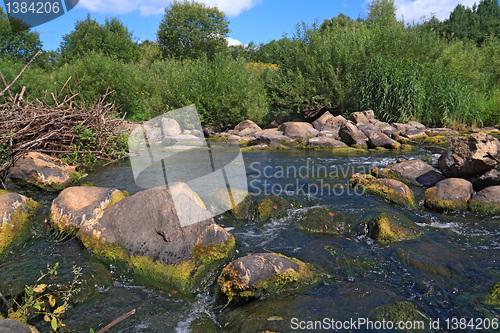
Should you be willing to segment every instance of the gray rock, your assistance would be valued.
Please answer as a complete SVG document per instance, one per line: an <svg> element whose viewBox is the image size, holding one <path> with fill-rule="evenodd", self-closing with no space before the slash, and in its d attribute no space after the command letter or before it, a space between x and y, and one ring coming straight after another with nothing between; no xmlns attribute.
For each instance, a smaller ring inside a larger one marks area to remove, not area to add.
<svg viewBox="0 0 500 333"><path fill-rule="evenodd" d="M475 191L478 192L488 187L500 185L500 165L493 169L478 177L475 177L472 181L473 186Z"/></svg>
<svg viewBox="0 0 500 333"><path fill-rule="evenodd" d="M406 124L398 123L392 123L391 125L399 131L401 132L399 133L404 133L407 129L412 128Z"/></svg>
<svg viewBox="0 0 500 333"><path fill-rule="evenodd" d="M314 128L310 123L304 122L286 122L279 127L278 130L283 131L284 135L294 139L300 138L301 139L306 140L317 135L320 132Z"/></svg>
<svg viewBox="0 0 500 333"><path fill-rule="evenodd" d="M453 177L472 178L483 174L496 167L500 158L500 141L493 137L484 133L476 133L466 137L457 137L451 139L451 146L442 155L439 160L439 165L442 172L449 177Z"/></svg>
<svg viewBox="0 0 500 333"><path fill-rule="evenodd" d="M29 326L19 321L7 319L0 319L0 333L30 333L32 332Z"/></svg>
<svg viewBox="0 0 500 333"><path fill-rule="evenodd" d="M448 135L459 134L459 132L458 131L446 128L429 128L425 130L425 131L428 136L441 136Z"/></svg>
<svg viewBox="0 0 500 333"><path fill-rule="evenodd" d="M365 134L360 130L351 122L346 122L348 123L343 124L339 132L339 136L344 143L350 146L354 146L365 147L367 146L367 138Z"/></svg>
<svg viewBox="0 0 500 333"><path fill-rule="evenodd" d="M469 203L470 208L474 211L481 213L492 214L496 215L500 214L500 185L488 187L474 194L472 198Z"/></svg>
<svg viewBox="0 0 500 333"><path fill-rule="evenodd" d="M255 138L249 141L249 145L258 145L262 144L275 146L283 143L293 142L294 140L289 137L284 135L283 132L275 128L271 129L267 129L257 132L253 134L254 137Z"/></svg>
<svg viewBox="0 0 500 333"><path fill-rule="evenodd" d="M369 124L369 121L364 112L354 112L350 114L350 119L353 123L358 124L362 123L365 124Z"/></svg>
<svg viewBox="0 0 500 333"><path fill-rule="evenodd" d="M374 111L372 110L365 110L367 111L363 111L363 113L368 120L375 120L375 118Z"/></svg>
<svg viewBox="0 0 500 333"><path fill-rule="evenodd" d="M467 209L467 205L474 192L472 184L467 180L460 178L449 178L439 182L433 187L429 188L425 193L425 205L433 209L440 211L446 211L463 210Z"/></svg>
<svg viewBox="0 0 500 333"><path fill-rule="evenodd" d="M367 136L368 138L368 147L374 149L372 148L382 147L388 149L396 149L401 145L383 133L381 132L372 131L374 132L369 132Z"/></svg>
<svg viewBox="0 0 500 333"><path fill-rule="evenodd" d="M321 131L323 131L322 130L326 123L329 119L333 119L335 117L328 111L326 111L323 115L313 122L312 125L316 130Z"/></svg>
<svg viewBox="0 0 500 333"><path fill-rule="evenodd" d="M418 129L425 130L426 128L427 127L419 122L415 121L411 121L407 124L411 127Z"/></svg>
<svg viewBox="0 0 500 333"><path fill-rule="evenodd" d="M381 133L381 129L377 125L369 124L365 124L361 123L356 125L360 131L361 130L367 137L370 133L372 133L376 132Z"/></svg>
<svg viewBox="0 0 500 333"><path fill-rule="evenodd" d="M260 126L257 125L257 124L250 120L244 120L237 125L235 126L233 134L237 135L242 136L250 135L254 133L262 130Z"/></svg>
<svg viewBox="0 0 500 333"><path fill-rule="evenodd" d="M423 129L413 128L409 128L403 133L402 134L403 136L408 138L411 139L415 139L420 138L428 136L427 135Z"/></svg>
<svg viewBox="0 0 500 333"><path fill-rule="evenodd" d="M330 138L324 136L322 137L317 137L309 139L307 143L308 146L317 147L324 147L335 148L344 147L347 145L342 142L341 141Z"/></svg>
<svg viewBox="0 0 500 333"><path fill-rule="evenodd" d="M161 121L163 136L174 136L182 134L182 130L179 124L175 119L167 118L162 118Z"/></svg>
<svg viewBox="0 0 500 333"><path fill-rule="evenodd" d="M440 171L419 159L410 160L392 165L386 168L384 168L382 172L393 177L407 180L414 185L428 187L433 186L446 178Z"/></svg>
<svg viewBox="0 0 500 333"><path fill-rule="evenodd" d="M38 152L29 152L15 162L9 171L8 179L9 178L16 183L29 183L47 190L57 190L57 187L64 187L69 185L72 181L71 174L76 172L76 167L70 166L60 160Z"/></svg>
<svg viewBox="0 0 500 333"><path fill-rule="evenodd" d="M343 116L339 115L332 118L327 119L325 123L322 127L322 131L329 131L338 132L341 126L346 123L348 122Z"/></svg>

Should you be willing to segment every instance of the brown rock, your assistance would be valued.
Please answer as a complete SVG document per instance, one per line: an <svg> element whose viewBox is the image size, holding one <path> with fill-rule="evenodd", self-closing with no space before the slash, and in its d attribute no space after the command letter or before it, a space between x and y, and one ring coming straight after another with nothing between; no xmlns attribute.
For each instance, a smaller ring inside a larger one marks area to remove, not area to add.
<svg viewBox="0 0 500 333"><path fill-rule="evenodd" d="M445 175L449 177L455 177L470 178L481 175L496 167L500 158L500 141L493 137L484 133L476 133L466 137L457 137L451 139L451 146L442 155L439 160L440 168Z"/></svg>
<svg viewBox="0 0 500 333"><path fill-rule="evenodd" d="M21 158L11 167L8 178L17 183L29 183L47 190L56 190L62 187L68 186L72 182L71 174L76 172L76 167L70 166L60 160L38 152L30 152Z"/></svg>
<svg viewBox="0 0 500 333"><path fill-rule="evenodd" d="M352 123L358 124L362 123L365 124L369 124L369 121L364 112L354 112L350 114L350 120L354 122Z"/></svg>
<svg viewBox="0 0 500 333"><path fill-rule="evenodd" d="M257 124L250 120L244 120L237 125L235 126L233 134L236 135L243 136L250 135L254 133L263 130Z"/></svg>
<svg viewBox="0 0 500 333"><path fill-rule="evenodd" d="M310 123L304 122L286 122L279 127L278 130L283 131L284 135L294 139L300 138L301 139L306 140L317 135L320 132L314 128Z"/></svg>
<svg viewBox="0 0 500 333"><path fill-rule="evenodd" d="M400 144L386 135L380 132L374 132L376 131L368 133L368 147L374 149L372 148L382 147L388 149L396 149L400 147Z"/></svg>
<svg viewBox="0 0 500 333"><path fill-rule="evenodd" d="M355 145L353 146L366 147L367 145L367 138L365 134L360 130L351 122L346 122L348 123L343 124L339 132L339 136L344 143L350 146Z"/></svg>
<svg viewBox="0 0 500 333"><path fill-rule="evenodd" d="M433 187L426 190L425 195L425 205L430 208L440 211L446 211L463 210L467 209L467 205L473 193L474 193L472 184L467 180L459 178L449 178L439 182Z"/></svg>
<svg viewBox="0 0 500 333"><path fill-rule="evenodd" d="M341 141L330 138L324 136L322 137L317 137L309 139L307 143L308 146L319 147L326 147L333 148L346 147L346 145L342 142Z"/></svg>
<svg viewBox="0 0 500 333"><path fill-rule="evenodd" d="M312 126L320 132L328 120L334 118L334 116L328 111L327 110L324 114L312 123Z"/></svg>
<svg viewBox="0 0 500 333"><path fill-rule="evenodd" d="M433 186L440 181L447 178L438 170L419 159L410 160L392 165L382 170L382 174L390 176L399 179L403 179L414 185L428 187Z"/></svg>

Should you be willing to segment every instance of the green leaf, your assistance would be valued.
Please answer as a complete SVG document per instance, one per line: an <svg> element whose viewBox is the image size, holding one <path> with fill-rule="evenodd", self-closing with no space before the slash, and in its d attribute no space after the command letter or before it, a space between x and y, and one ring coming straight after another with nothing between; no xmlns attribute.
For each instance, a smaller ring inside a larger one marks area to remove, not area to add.
<svg viewBox="0 0 500 333"><path fill-rule="evenodd" d="M66 309L64 305L62 305L58 307L54 312L54 314L64 313Z"/></svg>
<svg viewBox="0 0 500 333"><path fill-rule="evenodd" d="M90 327L90 332L88 333L95 333L93 329L91 328Z"/></svg>
<svg viewBox="0 0 500 333"><path fill-rule="evenodd" d="M52 317L51 324L52 329L55 331L57 331L58 325L57 319L56 317Z"/></svg>

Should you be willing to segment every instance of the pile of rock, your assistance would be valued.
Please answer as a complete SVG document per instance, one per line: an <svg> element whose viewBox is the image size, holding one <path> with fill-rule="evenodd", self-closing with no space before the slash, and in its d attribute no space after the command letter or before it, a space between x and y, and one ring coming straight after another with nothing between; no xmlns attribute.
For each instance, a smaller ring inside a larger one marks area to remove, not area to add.
<svg viewBox="0 0 500 333"><path fill-rule="evenodd" d="M406 124L398 123L389 124L378 120L372 110L350 113L349 121L340 115L334 116L328 111L312 123L302 122L287 122L270 129L262 129L252 121L246 120L240 123L232 130L218 134L218 136L227 137L227 141L247 144L251 146L258 145L273 146L296 141L305 142L308 147L341 148L347 146L372 149L377 148L396 149L400 148L401 144L411 140L421 139L431 136L455 135L459 132L445 128L429 129L419 122L411 121Z"/></svg>
<svg viewBox="0 0 500 333"><path fill-rule="evenodd" d="M439 160L439 170L420 160L410 160L380 169L375 169L371 172L380 179L363 176L363 184L369 189L373 187L382 179L391 178L399 180L409 185L429 187L425 193L425 205L434 210L445 212L470 209L480 214L500 214L500 141L492 136L480 131L467 137L451 138L451 145L441 156ZM352 184L360 183L360 175L351 180ZM384 194L387 196L388 191L381 191L380 195ZM376 190L371 192L377 194Z"/></svg>

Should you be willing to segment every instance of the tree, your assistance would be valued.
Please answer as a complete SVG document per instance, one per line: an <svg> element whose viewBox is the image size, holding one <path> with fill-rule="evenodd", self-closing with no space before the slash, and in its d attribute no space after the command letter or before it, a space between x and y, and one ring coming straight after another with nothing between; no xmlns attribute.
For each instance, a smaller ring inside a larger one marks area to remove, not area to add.
<svg viewBox="0 0 500 333"><path fill-rule="evenodd" d="M139 49L137 44L133 41L132 34L117 18L106 19L105 24L101 25L88 14L86 19L77 21L74 30L68 34L63 36L63 40L60 47L63 58L70 61L80 58L92 51L98 51L108 56L112 56L127 62L133 61L139 59Z"/></svg>
<svg viewBox="0 0 500 333"><path fill-rule="evenodd" d="M387 26L395 24L397 22L396 15L396 8L394 4L394 0L372 0L368 7L368 15L366 19L367 24L371 27L376 25L383 26Z"/></svg>
<svg viewBox="0 0 500 333"><path fill-rule="evenodd" d="M164 57L172 56L178 58L197 58L203 55L207 55L211 59L217 52L228 51L226 36L229 32L229 23L224 14L215 7L210 7L201 3L185 1L184 2L174 1L169 7L165 8L165 14L161 22L157 33L158 43L162 50Z"/></svg>
<svg viewBox="0 0 500 333"><path fill-rule="evenodd" d="M13 18L9 19L6 13L4 13L2 7L0 7L0 56L6 58L12 58L21 60L22 62L26 62L30 60L38 50L42 49L42 44L39 38L39 34L36 32L31 32L28 25L27 26L20 21Z"/></svg>

